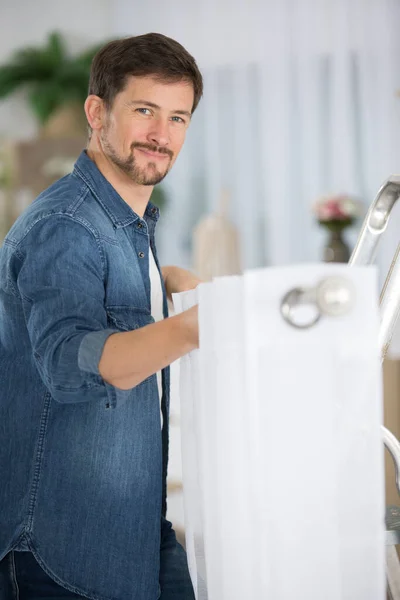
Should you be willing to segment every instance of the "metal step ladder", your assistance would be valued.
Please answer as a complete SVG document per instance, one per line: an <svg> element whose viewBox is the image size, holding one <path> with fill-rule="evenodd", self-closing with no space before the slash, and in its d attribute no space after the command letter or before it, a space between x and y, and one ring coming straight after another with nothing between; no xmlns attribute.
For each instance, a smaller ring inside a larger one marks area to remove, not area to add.
<svg viewBox="0 0 400 600"><path fill-rule="evenodd" d="M374 261L378 244L387 226L393 208L400 196L400 176L391 176L381 187L365 218L360 234L348 265L369 265ZM400 310L400 245L399 243L380 296L380 305L381 317L379 339L382 363L386 355ZM388 506L386 510L386 570L388 594L391 600L400 600L400 563L395 545L400 545L400 506ZM383 427L383 441L393 459L395 466L397 489L400 495L399 475L400 471L400 443L392 433Z"/></svg>

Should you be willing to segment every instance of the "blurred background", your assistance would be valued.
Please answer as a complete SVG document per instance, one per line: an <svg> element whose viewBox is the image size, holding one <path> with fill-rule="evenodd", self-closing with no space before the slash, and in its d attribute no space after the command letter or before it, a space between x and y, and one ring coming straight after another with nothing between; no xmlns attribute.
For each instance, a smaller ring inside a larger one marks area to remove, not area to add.
<svg viewBox="0 0 400 600"><path fill-rule="evenodd" d="M48 183L68 173L87 140L82 105L85 97L90 60L98 46L113 38L156 31L179 40L196 59L205 79L205 92L188 131L186 144L170 175L155 190L153 200L160 205L162 214L158 229L158 247L161 262L195 269L204 279L257 267L326 260L345 261L356 239L365 212L387 176L400 172L400 0L181 0L137 2L133 0L34 0L0 0L0 237L4 236L14 219ZM400 222L397 208L379 252L378 262L382 281L398 241ZM180 490L179 438L172 436L171 506L181 520L181 508L175 508L173 495ZM390 389L397 400L400 387L397 360L400 334L394 340L390 365ZM395 434L400 420L396 402L389 409ZM179 409L176 405L172 415L172 427L179 427Z"/></svg>

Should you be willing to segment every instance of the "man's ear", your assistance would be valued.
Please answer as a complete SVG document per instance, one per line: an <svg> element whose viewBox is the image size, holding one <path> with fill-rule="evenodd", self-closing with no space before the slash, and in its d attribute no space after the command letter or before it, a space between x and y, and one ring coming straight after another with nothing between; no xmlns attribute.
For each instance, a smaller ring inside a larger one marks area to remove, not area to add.
<svg viewBox="0 0 400 600"><path fill-rule="evenodd" d="M104 126L105 109L103 100L99 97L95 95L89 95L85 101L84 108L88 123L92 130L99 130Z"/></svg>

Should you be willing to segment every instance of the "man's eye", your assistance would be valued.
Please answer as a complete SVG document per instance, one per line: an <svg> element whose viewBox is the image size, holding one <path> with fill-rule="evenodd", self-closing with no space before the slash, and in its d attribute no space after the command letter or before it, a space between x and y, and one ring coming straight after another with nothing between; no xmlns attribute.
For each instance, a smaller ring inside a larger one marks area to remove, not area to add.
<svg viewBox="0 0 400 600"><path fill-rule="evenodd" d="M180 118L182 117L177 116L173 116L172 119L175 122L181 123L185 123L184 119Z"/></svg>
<svg viewBox="0 0 400 600"><path fill-rule="evenodd" d="M136 110L142 114L150 114L150 109L146 108L139 108Z"/></svg>

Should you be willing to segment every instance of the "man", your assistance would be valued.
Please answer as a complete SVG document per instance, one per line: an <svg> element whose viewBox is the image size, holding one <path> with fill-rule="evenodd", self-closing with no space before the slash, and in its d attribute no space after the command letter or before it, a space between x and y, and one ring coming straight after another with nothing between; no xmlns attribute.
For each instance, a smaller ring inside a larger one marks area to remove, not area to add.
<svg viewBox="0 0 400 600"><path fill-rule="evenodd" d="M193 309L167 319L167 295L195 287L199 281L189 272L171 266L159 271L153 236L159 210L148 202L153 186L165 177L179 154L193 113L202 95L202 78L194 60L180 44L158 33L109 42L94 58L85 110L90 132L89 145L76 162L74 171L43 192L13 225L0 252L0 480L0 598L90 598L96 600L186 600L194 598L185 556L165 515L168 442L169 364L198 346L197 310Z"/></svg>

